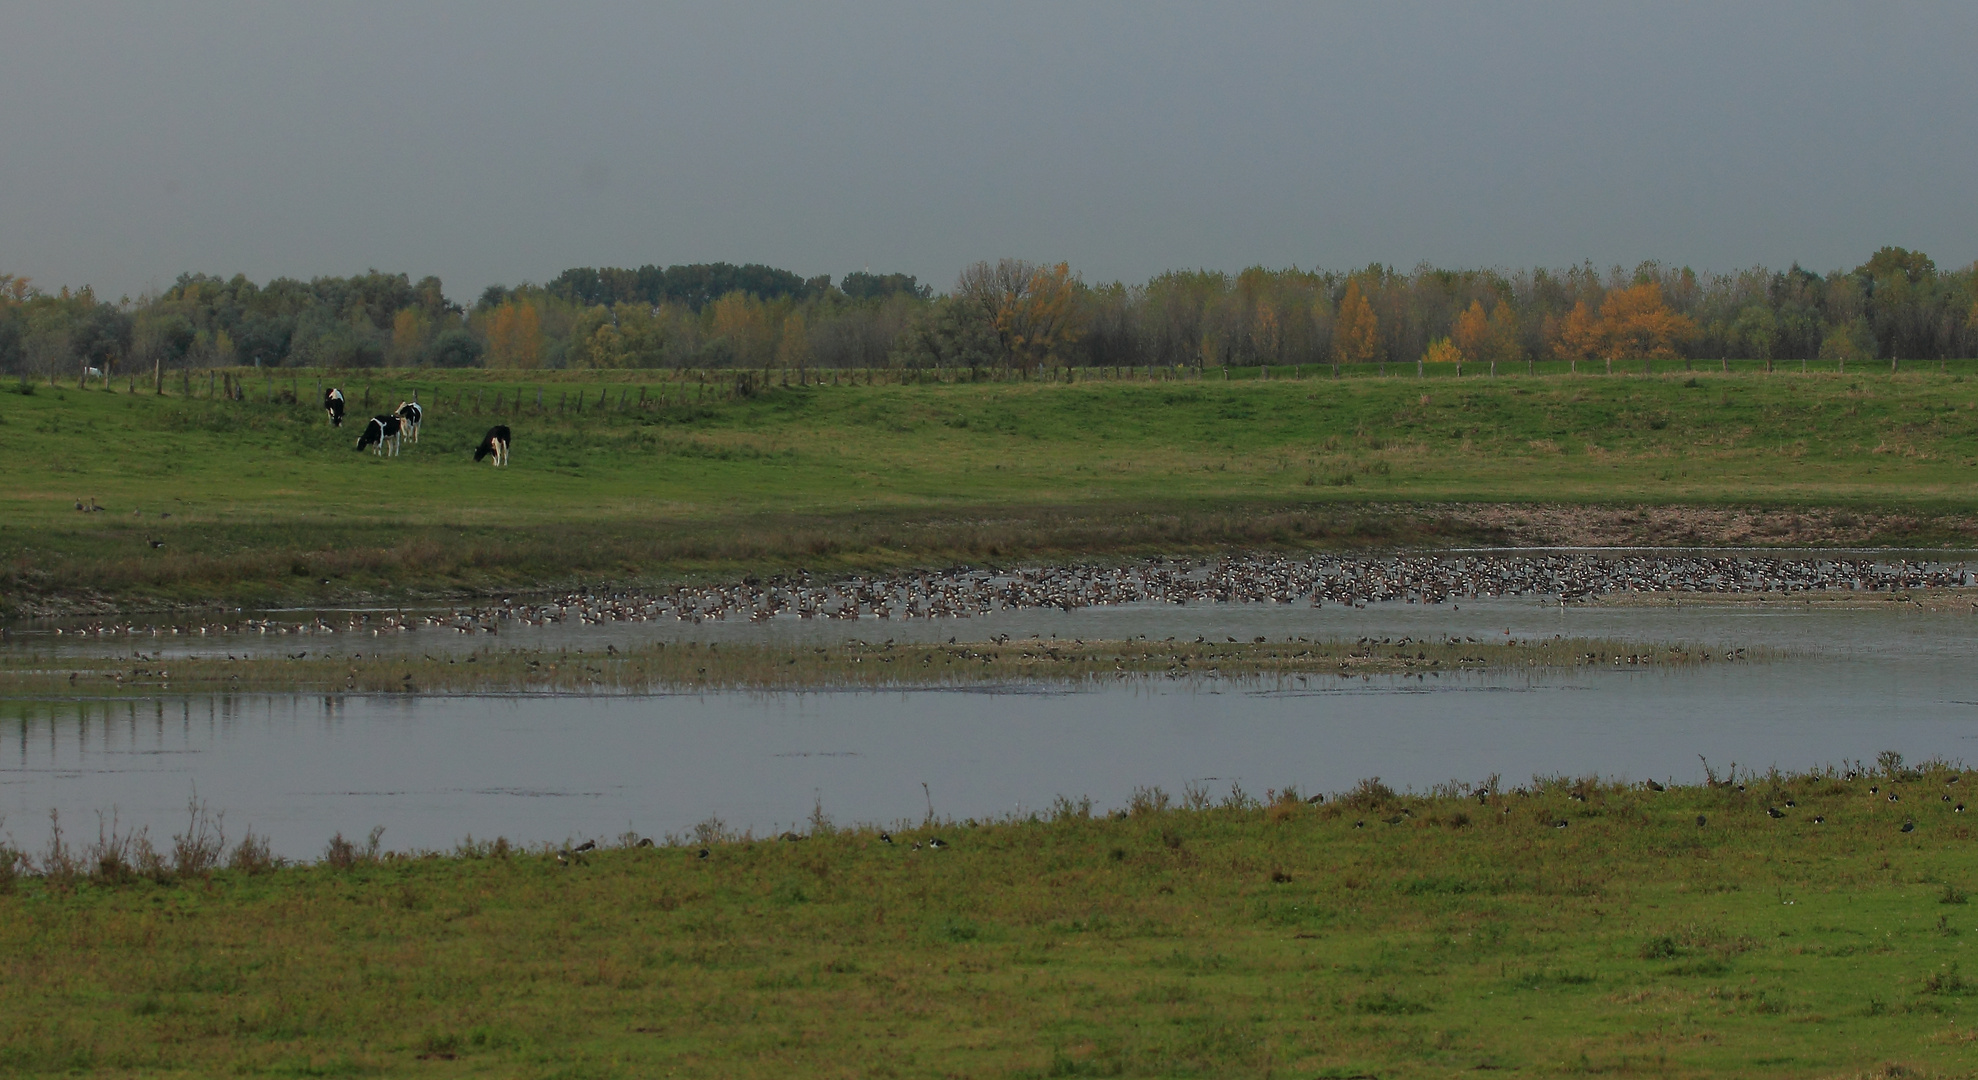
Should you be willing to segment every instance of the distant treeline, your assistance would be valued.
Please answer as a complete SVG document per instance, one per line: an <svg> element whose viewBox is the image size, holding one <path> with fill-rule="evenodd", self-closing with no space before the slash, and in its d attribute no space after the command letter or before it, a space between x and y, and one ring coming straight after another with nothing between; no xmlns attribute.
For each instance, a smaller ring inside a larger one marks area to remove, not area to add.
<svg viewBox="0 0 1978 1080"><path fill-rule="evenodd" d="M1315 270L1175 271L1140 284L1088 284L1068 268L1008 260L970 265L941 296L909 275L856 272L833 282L755 263L569 269L542 285L489 286L470 308L447 299L437 278L387 274L266 283L187 273L159 295L111 304L87 290L44 293L25 278L0 275L0 371L53 377L87 367L124 372L216 366L595 368L662 367L937 367L999 370L1051 366L1173 366L1469 363L1654 358L1777 360L1809 358L1930 360L1978 355L1978 265L1945 272L1923 253L1888 246L1854 269L1819 274L1799 268L1707 274L1649 263L1601 272L1588 264L1557 270Z"/></svg>

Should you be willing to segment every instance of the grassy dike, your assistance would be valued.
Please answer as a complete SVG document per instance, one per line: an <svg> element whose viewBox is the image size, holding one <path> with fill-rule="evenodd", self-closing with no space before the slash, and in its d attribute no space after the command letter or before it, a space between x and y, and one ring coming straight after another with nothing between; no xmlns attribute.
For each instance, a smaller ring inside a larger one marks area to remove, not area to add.
<svg viewBox="0 0 1978 1080"><path fill-rule="evenodd" d="M356 430L330 431L313 401L322 373L247 374L245 400L207 398L199 383L153 392L8 384L0 395L0 605L17 612L110 604L317 603L719 575L1179 553L1227 548L1510 543L1971 544L1978 536L1973 465L1978 462L1978 382L1958 373L1714 372L1442 378L1257 378L1254 369L1228 381L934 382L736 386L734 373L346 373L337 377L360 416L416 394L428 410L422 441L391 461L352 452ZM517 432L514 467L498 472L469 458L483 430L499 420Z"/></svg>
<svg viewBox="0 0 1978 1080"><path fill-rule="evenodd" d="M873 828L834 828L821 812L800 840L739 839L710 822L682 845L610 846L569 858L473 842L450 854L399 856L343 844L312 866L272 867L249 851L242 869L139 867L74 852L0 892L0 1068L13 1075L310 1076L1445 1076L1483 1071L1515 1075L1972 1076L1978 1047L1977 844L1957 805L1978 775L1890 762L1886 773L1743 776L1665 791L1566 778L1409 797L1371 781L1315 806L1292 794L1141 793L1116 817L1069 799L1039 818L898 826L887 845ZM199 864L217 853L196 836L180 847Z"/></svg>

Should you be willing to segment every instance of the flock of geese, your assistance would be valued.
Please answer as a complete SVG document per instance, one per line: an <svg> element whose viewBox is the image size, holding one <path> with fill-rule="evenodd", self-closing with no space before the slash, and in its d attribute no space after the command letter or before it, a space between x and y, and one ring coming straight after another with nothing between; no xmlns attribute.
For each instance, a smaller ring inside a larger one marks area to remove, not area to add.
<svg viewBox="0 0 1978 1080"><path fill-rule="evenodd" d="M950 619L1029 609L1073 610L1114 605L1243 603L1365 606L1371 603L1439 604L1473 598L1528 597L1575 601L1613 594L1791 594L1863 591L1884 593L1978 585L1978 573L1957 565L1851 558L1545 553L1528 555L1234 556L1211 560L1154 559L1115 567L1068 565L1006 570L970 568L820 581L805 573L780 578L642 592L579 589L544 600L424 613L353 613L333 621L323 616L297 622L263 618L164 626L98 622L57 634L108 635L391 633L434 628L463 633L495 633L504 625L600 624L659 620L882 619Z"/></svg>

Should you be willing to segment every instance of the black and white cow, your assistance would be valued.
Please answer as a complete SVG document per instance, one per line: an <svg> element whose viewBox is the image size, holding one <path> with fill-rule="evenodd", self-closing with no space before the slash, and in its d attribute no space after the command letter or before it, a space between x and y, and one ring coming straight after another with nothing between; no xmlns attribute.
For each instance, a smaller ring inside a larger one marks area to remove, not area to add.
<svg viewBox="0 0 1978 1080"><path fill-rule="evenodd" d="M415 445L419 440L419 430L423 415L422 407L417 402L401 402L392 414L399 418L403 429Z"/></svg>
<svg viewBox="0 0 1978 1080"><path fill-rule="evenodd" d="M388 452L392 456L397 456L403 427L398 417L391 414L382 414L371 418L363 434L359 437L355 449L361 451L368 447L374 447L374 453L383 456Z"/></svg>
<svg viewBox="0 0 1978 1080"><path fill-rule="evenodd" d="M333 428L340 428L343 421L345 410L345 397L339 388L331 387L324 392L323 404Z"/></svg>
<svg viewBox="0 0 1978 1080"><path fill-rule="evenodd" d="M495 468L505 466L508 462L512 437L509 427L505 425L497 425L489 429L475 452L474 459L477 463L486 459L492 455Z"/></svg>

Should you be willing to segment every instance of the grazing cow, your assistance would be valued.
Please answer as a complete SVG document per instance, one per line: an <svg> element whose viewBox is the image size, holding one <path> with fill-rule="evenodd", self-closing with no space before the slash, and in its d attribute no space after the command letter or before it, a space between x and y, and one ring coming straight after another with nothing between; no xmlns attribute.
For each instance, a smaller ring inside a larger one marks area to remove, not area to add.
<svg viewBox="0 0 1978 1080"><path fill-rule="evenodd" d="M423 413L421 406L415 402L401 402L392 413L400 419L402 427L416 445L419 440L419 431Z"/></svg>
<svg viewBox="0 0 1978 1080"><path fill-rule="evenodd" d="M388 452L392 456L398 455L402 426L398 417L391 414L381 414L372 418L357 442L355 449L362 452L367 446L375 447L373 452L381 456Z"/></svg>
<svg viewBox="0 0 1978 1080"><path fill-rule="evenodd" d="M511 432L507 425L497 425L489 429L475 452L474 461L479 462L493 456L493 465L498 468L508 464L511 441Z"/></svg>
<svg viewBox="0 0 1978 1080"><path fill-rule="evenodd" d="M332 387L325 391L323 402L330 422L333 428L340 428L343 421L345 410L345 399L340 389Z"/></svg>

